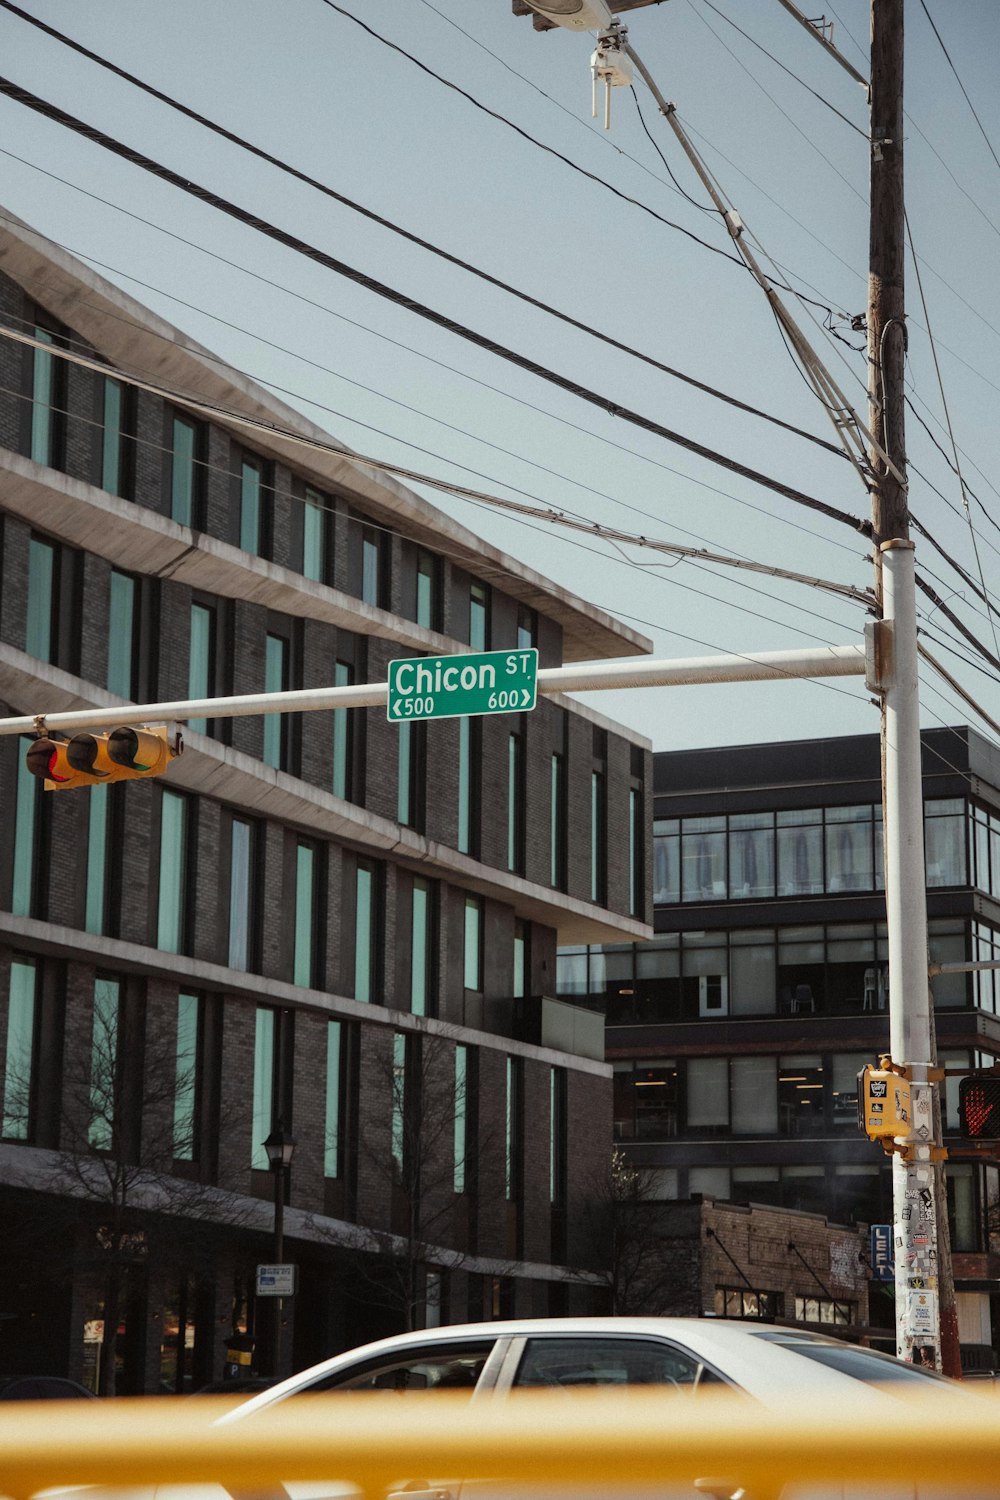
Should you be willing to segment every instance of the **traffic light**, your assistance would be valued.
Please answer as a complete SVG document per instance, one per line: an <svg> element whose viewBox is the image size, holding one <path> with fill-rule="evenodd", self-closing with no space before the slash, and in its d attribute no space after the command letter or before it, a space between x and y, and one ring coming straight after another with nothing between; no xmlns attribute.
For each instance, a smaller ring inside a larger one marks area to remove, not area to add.
<svg viewBox="0 0 1000 1500"><path fill-rule="evenodd" d="M858 1073L858 1120L861 1131L873 1140L908 1136L912 1117L911 1108L910 1085L902 1076L892 1071L867 1065Z"/></svg>
<svg viewBox="0 0 1000 1500"><path fill-rule="evenodd" d="M961 1135L971 1139L1000 1139L1000 1075L994 1074L964 1076L959 1082L959 1114Z"/></svg>
<svg viewBox="0 0 1000 1500"><path fill-rule="evenodd" d="M124 726L94 733L80 733L66 740L45 736L35 741L27 752L26 764L29 772L45 781L46 790L68 789L162 774L181 749L180 736L175 734L172 743L170 731L165 724L135 728Z"/></svg>

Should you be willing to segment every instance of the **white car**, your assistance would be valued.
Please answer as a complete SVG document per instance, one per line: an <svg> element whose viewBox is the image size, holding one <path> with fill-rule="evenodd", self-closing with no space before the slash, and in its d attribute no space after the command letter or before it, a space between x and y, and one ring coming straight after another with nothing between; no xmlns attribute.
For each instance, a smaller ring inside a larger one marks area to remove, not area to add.
<svg viewBox="0 0 1000 1500"><path fill-rule="evenodd" d="M790 1393L829 1400L858 1391L858 1382L871 1386L902 1385L927 1389L939 1384L954 1392L956 1386L933 1372L898 1361L892 1356L791 1327L716 1319L603 1317L597 1318L519 1320L447 1326L392 1337L337 1355L259 1393L221 1419L226 1422L247 1420L260 1411L297 1394L342 1390L418 1390L465 1387L476 1400L505 1395L510 1390L528 1387L662 1386L693 1392L711 1385L735 1388L768 1406L779 1408Z"/></svg>
<svg viewBox="0 0 1000 1500"><path fill-rule="evenodd" d="M325 1392L467 1390L472 1402L491 1401L521 1388L657 1387L690 1401L703 1389L728 1387L787 1417L788 1398L810 1402L817 1411L836 1412L849 1427L852 1411L870 1414L871 1404L884 1402L886 1426L893 1422L893 1392L922 1391L961 1398L960 1387L945 1378L882 1353L790 1327L713 1319L603 1317L599 1318L522 1320L447 1326L392 1337L340 1354L256 1395L218 1419L224 1423L241 1423L295 1395ZM417 1500L524 1500L526 1492L475 1480L434 1478L401 1486ZM784 1490L782 1500L870 1500L871 1489L836 1484L800 1485ZM342 1487L295 1484L284 1487L289 1500L330 1500ZM700 1480L698 1493L722 1500L745 1493L736 1480ZM914 1486L881 1475L878 1500L914 1500ZM620 1495L574 1496L571 1500L652 1500L624 1482ZM224 1495L160 1490L156 1500L225 1500ZM655 1500L672 1500L695 1492L670 1486L658 1489ZM919 1497L941 1494L920 1486ZM531 1500L545 1500L545 1490L531 1493Z"/></svg>

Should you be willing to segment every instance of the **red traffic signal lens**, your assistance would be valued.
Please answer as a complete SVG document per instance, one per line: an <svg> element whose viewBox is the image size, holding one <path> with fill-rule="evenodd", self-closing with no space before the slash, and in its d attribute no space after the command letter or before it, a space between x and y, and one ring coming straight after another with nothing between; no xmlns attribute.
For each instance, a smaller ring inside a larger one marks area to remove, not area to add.
<svg viewBox="0 0 1000 1500"><path fill-rule="evenodd" d="M31 774L39 778L59 783L72 779L71 773L67 767L65 757L66 744L43 738L34 742L27 751L26 760L27 768Z"/></svg>
<svg viewBox="0 0 1000 1500"><path fill-rule="evenodd" d="M959 1086L959 1111L961 1132L964 1137L974 1139L1000 1139L1000 1075L980 1075L961 1078Z"/></svg>

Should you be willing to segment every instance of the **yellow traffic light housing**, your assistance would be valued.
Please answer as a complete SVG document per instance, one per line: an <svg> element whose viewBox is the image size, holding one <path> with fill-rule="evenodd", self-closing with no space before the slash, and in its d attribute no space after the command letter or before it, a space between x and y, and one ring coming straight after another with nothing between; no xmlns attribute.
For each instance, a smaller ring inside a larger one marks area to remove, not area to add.
<svg viewBox="0 0 1000 1500"><path fill-rule="evenodd" d="M165 725L135 727L125 726L94 733L80 733L65 741L43 735L27 751L27 768L31 774L44 779L46 790L70 789L131 779L161 775L182 749L181 736Z"/></svg>
<svg viewBox="0 0 1000 1500"><path fill-rule="evenodd" d="M909 1136L912 1118L910 1082L898 1073L888 1069L867 1065L858 1073L858 1111L859 1129L873 1141Z"/></svg>

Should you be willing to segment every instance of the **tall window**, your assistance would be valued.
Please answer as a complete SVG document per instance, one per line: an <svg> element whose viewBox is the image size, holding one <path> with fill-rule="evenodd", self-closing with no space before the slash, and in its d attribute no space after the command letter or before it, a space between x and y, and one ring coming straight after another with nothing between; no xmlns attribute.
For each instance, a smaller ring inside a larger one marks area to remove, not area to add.
<svg viewBox="0 0 1000 1500"><path fill-rule="evenodd" d="M342 1022L332 1020L327 1023L326 1074L324 1149L324 1177L335 1178L341 1175L343 1029Z"/></svg>
<svg viewBox="0 0 1000 1500"><path fill-rule="evenodd" d="M199 453L201 430L198 424L186 417L175 413L172 418L171 477L171 518L183 526L196 527L200 524L199 482L200 476Z"/></svg>
<svg viewBox="0 0 1000 1500"><path fill-rule="evenodd" d="M458 720L459 743L458 752L458 814L457 847L460 852L476 856L479 848L479 823L481 752L481 724L479 720L465 716Z"/></svg>
<svg viewBox="0 0 1000 1500"><path fill-rule="evenodd" d="M62 424L61 401L62 374L61 363L48 349L34 349L32 365L32 396L30 442L30 458L41 465L56 466L58 461L59 438ZM32 331L36 340L51 346L56 343L55 335L49 330L37 324Z"/></svg>
<svg viewBox="0 0 1000 1500"><path fill-rule="evenodd" d="M85 931L95 934L104 934L106 930L107 910L108 843L110 806L109 789L106 785L95 785L90 790L88 800L88 833L85 920Z"/></svg>
<svg viewBox="0 0 1000 1500"><path fill-rule="evenodd" d="M121 991L120 981L114 978L97 976L94 983L91 1047L89 1144L98 1150L111 1150L114 1144L118 1122L119 1034Z"/></svg>
<svg viewBox="0 0 1000 1500"><path fill-rule="evenodd" d="M513 984L512 993L514 998L522 998L527 994L528 972L528 924L519 919L515 921L514 936L513 971Z"/></svg>
<svg viewBox="0 0 1000 1500"><path fill-rule="evenodd" d="M397 820L402 824L421 831L424 823L426 748L426 728L425 724L405 721L398 725L397 804Z"/></svg>
<svg viewBox="0 0 1000 1500"><path fill-rule="evenodd" d="M188 695L191 700L213 697L213 665L216 658L215 629L215 612L212 607L192 601L190 616ZM188 720L189 727L193 732L208 733L208 720L202 716Z"/></svg>
<svg viewBox="0 0 1000 1500"><path fill-rule="evenodd" d="M473 896L465 896L464 938L464 989L481 992L483 988L483 955L482 902L480 898Z"/></svg>
<svg viewBox="0 0 1000 1500"><path fill-rule="evenodd" d="M591 774L590 818L591 850L591 865L590 894L591 900L598 903L603 902L605 893L605 783L603 771L594 769Z"/></svg>
<svg viewBox="0 0 1000 1500"><path fill-rule="evenodd" d="M524 793L524 761L522 736L518 733L509 733L508 738L507 799L507 869L512 872L523 873L524 866L525 820Z"/></svg>
<svg viewBox="0 0 1000 1500"><path fill-rule="evenodd" d="M514 1201L521 1195L522 1159L523 1059L507 1056L506 1062L504 1186L505 1197L509 1201Z"/></svg>
<svg viewBox="0 0 1000 1500"><path fill-rule="evenodd" d="M110 575L107 686L111 692L130 700L135 697L135 610L136 584L134 578L113 568Z"/></svg>
<svg viewBox="0 0 1000 1500"><path fill-rule="evenodd" d="M128 442L128 393L121 382L111 377L105 377L103 385L103 426L101 456L101 488L115 495L126 496L130 485L130 446Z"/></svg>
<svg viewBox="0 0 1000 1500"><path fill-rule="evenodd" d="M265 763L277 769L289 769L290 720L286 714L268 713L263 718L263 745L262 758ZM289 641L284 637L269 633L266 637L265 656L265 693L286 692L289 686L290 654Z"/></svg>
<svg viewBox="0 0 1000 1500"><path fill-rule="evenodd" d="M374 986L375 926L376 915L375 886L375 874L371 866L359 860L356 871L355 950L354 973L354 998L365 1003L371 1003Z"/></svg>
<svg viewBox="0 0 1000 1500"><path fill-rule="evenodd" d="M433 943L432 938L432 892L430 882L420 877L414 877L412 893L411 960L410 1008L413 1014L428 1015L433 1008L432 1003L431 984Z"/></svg>
<svg viewBox="0 0 1000 1500"><path fill-rule="evenodd" d="M197 1123L199 1038L200 1028L201 1000L200 995L182 992L178 994L176 1015L175 1076L173 1130L173 1155L176 1160L195 1160L198 1154Z"/></svg>
<svg viewBox="0 0 1000 1500"><path fill-rule="evenodd" d="M157 929L157 947L165 952L182 953L185 936L185 912L187 887L188 825L189 802L186 798L164 788L161 793L160 848Z"/></svg>
<svg viewBox="0 0 1000 1500"><path fill-rule="evenodd" d="M296 847L295 903L293 961L293 983L306 987L313 987L316 981L317 931L317 888L316 849L310 844L299 842Z"/></svg>
<svg viewBox="0 0 1000 1500"><path fill-rule="evenodd" d="M454 1114L453 1151L453 1191L459 1194L466 1192L466 1164L468 1128L468 1049L463 1045L457 1045L454 1054Z"/></svg>
<svg viewBox="0 0 1000 1500"><path fill-rule="evenodd" d="M478 582L473 582L470 586L469 607L469 643L474 650L484 651L489 649L490 624L489 615L489 592L486 586Z"/></svg>
<svg viewBox="0 0 1000 1500"><path fill-rule="evenodd" d="M348 800L352 792L353 730L353 711L345 708L333 710L333 795ZM337 660L334 669L334 686L345 686L354 682L354 668L347 663Z"/></svg>
<svg viewBox="0 0 1000 1500"><path fill-rule="evenodd" d="M263 461L245 455L241 461L240 478L240 518L239 545L243 550L259 555L263 554L266 540L264 472Z"/></svg>
<svg viewBox="0 0 1000 1500"><path fill-rule="evenodd" d="M19 742L20 754L18 760L14 836L13 871L11 910L14 915L23 916L33 915L35 911L36 873L36 844L40 818L39 799L43 784L27 770L25 753L32 741L22 738Z"/></svg>
<svg viewBox="0 0 1000 1500"><path fill-rule="evenodd" d="M277 1013L269 1007L257 1007L255 1020L254 1064L253 1068L251 1168L268 1171L269 1164L264 1144L274 1125L274 1109L276 1094L277 1033Z"/></svg>
<svg viewBox="0 0 1000 1500"><path fill-rule="evenodd" d="M4 1077L2 1136L9 1139L27 1140L31 1133L31 1109L35 1060L36 966L32 961L16 960L11 961Z"/></svg>
<svg viewBox="0 0 1000 1500"><path fill-rule="evenodd" d="M517 627L516 642L518 650L526 650L537 646L537 615L534 610L522 604L517 607Z"/></svg>
<svg viewBox="0 0 1000 1500"><path fill-rule="evenodd" d="M553 888L558 890L565 889L566 883L567 832L566 821L566 791L565 762L562 753L556 752L551 755L550 768L550 882Z"/></svg>
<svg viewBox="0 0 1000 1500"><path fill-rule="evenodd" d="M231 826L228 965L243 972L253 967L253 941L255 908L256 826L247 820L234 817Z"/></svg>
<svg viewBox="0 0 1000 1500"><path fill-rule="evenodd" d="M565 1204L567 1188L567 1162L568 1130L567 1103L567 1075L564 1068L551 1067L550 1075L549 1201L555 1205Z"/></svg>
<svg viewBox="0 0 1000 1500"><path fill-rule="evenodd" d="M305 490L302 516L303 528L303 551L302 574L309 579L325 583L329 581L329 525L331 506L326 496L308 485Z"/></svg>
<svg viewBox="0 0 1000 1500"><path fill-rule="evenodd" d="M383 604L385 586L384 569L384 557L385 537L383 532L371 526L363 526L361 537L361 600L376 607Z"/></svg>
<svg viewBox="0 0 1000 1500"><path fill-rule="evenodd" d="M432 554L421 550L417 555L415 585L415 615L416 623L429 629L438 628L438 561Z"/></svg>
<svg viewBox="0 0 1000 1500"><path fill-rule="evenodd" d="M402 1175L406 1166L406 1117L408 1104L407 1097L407 1037L398 1031L393 1037L392 1089L391 1110L391 1151L393 1163L398 1174Z"/></svg>
<svg viewBox="0 0 1000 1500"><path fill-rule="evenodd" d="M644 826L642 793L637 787L631 787L629 791L629 913L633 916L643 916L644 904L643 874L644 870Z"/></svg>
<svg viewBox="0 0 1000 1500"><path fill-rule="evenodd" d="M55 656L56 637L55 618L57 591L57 558L54 544L33 534L29 540L27 617L25 643L26 653L51 663Z"/></svg>

